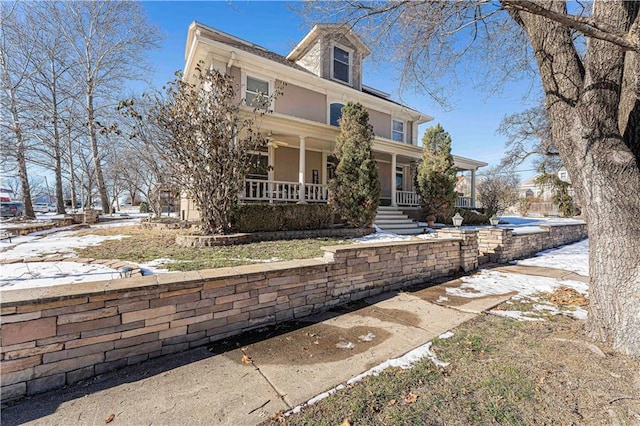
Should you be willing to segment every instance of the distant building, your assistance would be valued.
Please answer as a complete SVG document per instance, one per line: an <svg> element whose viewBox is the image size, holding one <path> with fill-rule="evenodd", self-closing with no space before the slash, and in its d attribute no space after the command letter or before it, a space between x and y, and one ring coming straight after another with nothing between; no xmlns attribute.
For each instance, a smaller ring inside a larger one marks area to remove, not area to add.
<svg viewBox="0 0 640 426"><path fill-rule="evenodd" d="M539 173L523 181L518 190L520 198L529 198L531 206L528 212L536 214L553 215L558 215L558 206L553 203L553 190L552 186L548 184L542 185L537 183L537 179L542 175ZM562 167L557 173L559 179L570 184L571 181L566 168ZM573 190L569 186L569 195L574 196Z"/></svg>

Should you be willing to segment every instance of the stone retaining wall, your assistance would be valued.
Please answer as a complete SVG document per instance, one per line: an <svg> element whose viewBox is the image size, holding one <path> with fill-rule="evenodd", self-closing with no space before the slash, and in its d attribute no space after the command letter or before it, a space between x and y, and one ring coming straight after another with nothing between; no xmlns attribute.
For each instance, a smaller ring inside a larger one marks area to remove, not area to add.
<svg viewBox="0 0 640 426"><path fill-rule="evenodd" d="M587 237L587 228L585 223L574 223L558 225L539 225L540 231L514 234L512 229L502 228L480 228L478 232L478 246L480 256L486 256L489 262L500 263L505 263L515 259L519 259L531 256L540 251L578 241Z"/></svg>
<svg viewBox="0 0 640 426"><path fill-rule="evenodd" d="M474 244L462 244L460 239L438 238L429 240L327 247L324 259L314 259L160 275L2 292L1 311L1 399L5 400L32 394L67 385L133 363L198 346L261 326L303 317L339 304L457 272L474 249Z"/></svg>
<svg viewBox="0 0 640 426"><path fill-rule="evenodd" d="M370 228L338 228L334 229L303 230L295 231L278 231L264 232L242 233L223 235L202 236L196 235L180 235L176 236L176 244L185 247L202 247L221 246L241 244L247 244L262 241L289 240L295 239L318 238L356 238L368 235L374 233L376 229Z"/></svg>

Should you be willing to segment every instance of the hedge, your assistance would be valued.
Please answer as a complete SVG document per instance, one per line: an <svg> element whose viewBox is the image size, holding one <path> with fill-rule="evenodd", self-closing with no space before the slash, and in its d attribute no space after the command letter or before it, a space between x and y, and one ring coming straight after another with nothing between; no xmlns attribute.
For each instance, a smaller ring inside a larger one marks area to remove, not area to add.
<svg viewBox="0 0 640 426"><path fill-rule="evenodd" d="M440 216L436 218L437 222L452 225L452 217L457 211L463 217L463 221L462 225L478 225L489 224L489 219L486 215L482 214L478 214L471 210L462 208L456 208L453 214L449 215L446 217L440 217Z"/></svg>
<svg viewBox="0 0 640 426"><path fill-rule="evenodd" d="M330 207L325 204L242 204L237 207L233 214L232 220L234 231L239 232L291 231L305 230L326 229L331 227L331 221L332 217Z"/></svg>

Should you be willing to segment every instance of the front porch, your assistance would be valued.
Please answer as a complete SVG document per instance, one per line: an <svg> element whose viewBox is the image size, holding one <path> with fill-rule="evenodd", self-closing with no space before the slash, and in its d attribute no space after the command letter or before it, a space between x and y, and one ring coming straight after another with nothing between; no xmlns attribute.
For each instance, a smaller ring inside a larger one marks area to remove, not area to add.
<svg viewBox="0 0 640 426"><path fill-rule="evenodd" d="M293 182L253 179L245 179L245 187L244 191L240 196L241 202L294 203L326 203L328 200L328 186L325 184L320 184ZM387 204L400 207L420 207L419 195L413 191L407 191L395 190L395 201L388 197L381 197L381 204ZM470 208L475 207L471 197L458 196L455 207Z"/></svg>

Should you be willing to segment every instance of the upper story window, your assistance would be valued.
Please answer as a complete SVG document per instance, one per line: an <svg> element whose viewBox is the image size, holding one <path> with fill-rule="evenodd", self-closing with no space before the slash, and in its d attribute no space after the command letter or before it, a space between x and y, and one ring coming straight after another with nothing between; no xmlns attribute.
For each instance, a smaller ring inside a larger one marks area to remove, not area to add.
<svg viewBox="0 0 640 426"><path fill-rule="evenodd" d="M399 120L393 119L392 122L392 140L399 142L404 142L405 140L405 124L404 122Z"/></svg>
<svg viewBox="0 0 640 426"><path fill-rule="evenodd" d="M350 52L337 46L333 46L333 78L348 84L350 83Z"/></svg>
<svg viewBox="0 0 640 426"><path fill-rule="evenodd" d="M329 113L329 118L330 116L329 124L333 126L339 126L339 120L341 119L342 115L342 109L344 105L340 103L332 103L330 104Z"/></svg>
<svg viewBox="0 0 640 426"><path fill-rule="evenodd" d="M246 104L250 106L257 107L265 107L269 105L259 105L258 100L260 99L259 95L261 95L261 99L263 103L267 100L266 98L270 95L269 90L269 82L264 80L249 76L246 76L246 87L245 92Z"/></svg>

